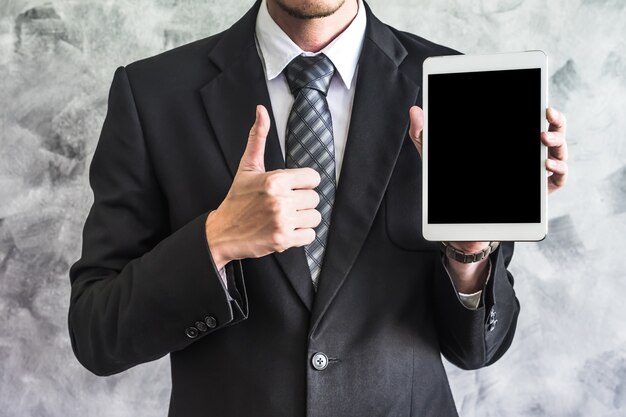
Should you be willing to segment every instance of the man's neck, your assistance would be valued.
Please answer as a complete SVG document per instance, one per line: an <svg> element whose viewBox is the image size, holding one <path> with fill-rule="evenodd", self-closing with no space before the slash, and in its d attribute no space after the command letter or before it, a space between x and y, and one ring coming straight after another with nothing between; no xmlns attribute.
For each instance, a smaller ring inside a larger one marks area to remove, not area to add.
<svg viewBox="0 0 626 417"><path fill-rule="evenodd" d="M267 6L269 14L276 23L291 39L296 44L304 51L309 52L317 52L321 50L329 44L348 27L357 14L358 10L358 0L346 0L335 12L328 16L317 18L302 18L294 17L278 5L275 0L267 0Z"/></svg>

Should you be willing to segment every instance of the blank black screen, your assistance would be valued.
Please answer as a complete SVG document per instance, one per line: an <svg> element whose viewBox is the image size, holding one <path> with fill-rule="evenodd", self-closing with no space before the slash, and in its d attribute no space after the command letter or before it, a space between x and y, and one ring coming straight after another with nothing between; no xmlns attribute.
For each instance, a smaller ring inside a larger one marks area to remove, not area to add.
<svg viewBox="0 0 626 417"><path fill-rule="evenodd" d="M540 173L539 166L541 155L541 78L540 69L523 69L480 72L429 75L429 126L428 222L437 224L472 223L539 223L541 218L540 207Z"/></svg>

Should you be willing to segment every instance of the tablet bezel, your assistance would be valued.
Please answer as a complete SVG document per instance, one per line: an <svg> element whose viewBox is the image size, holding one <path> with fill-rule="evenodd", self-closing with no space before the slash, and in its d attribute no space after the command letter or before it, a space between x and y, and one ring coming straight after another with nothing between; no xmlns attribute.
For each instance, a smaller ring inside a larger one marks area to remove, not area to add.
<svg viewBox="0 0 626 417"><path fill-rule="evenodd" d="M547 131L548 127L545 112L548 107L548 64L547 55L542 51L533 51L484 55L460 55L431 57L425 60L423 66L423 101L424 119L423 140L422 211L422 227L424 239L431 241L538 241L544 239L547 233L547 171L545 167L545 161L547 157L547 147L541 143L541 160L537 160L537 167L540 171L540 182L537 186L541 189L541 219L540 223L486 223L434 224L428 223L428 163L429 159L428 138L429 119L428 114L429 74L463 73L472 72L539 68L541 72L541 110L538 116L541 120L541 131Z"/></svg>

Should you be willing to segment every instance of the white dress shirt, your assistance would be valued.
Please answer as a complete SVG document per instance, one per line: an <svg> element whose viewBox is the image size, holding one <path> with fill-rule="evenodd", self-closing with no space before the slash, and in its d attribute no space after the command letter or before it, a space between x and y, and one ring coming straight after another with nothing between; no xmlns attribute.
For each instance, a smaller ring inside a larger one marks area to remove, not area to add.
<svg viewBox="0 0 626 417"><path fill-rule="evenodd" d="M255 32L257 48L262 62L280 145L284 159L285 151L285 140L288 117L294 100L283 71L294 58L300 55L313 56L323 52L330 60L336 69L327 93L327 99L332 119L337 180L339 181L353 104L358 67L358 62L361 52L366 29L367 17L361 0L359 0L357 15L346 29L327 46L317 53L306 52L293 42L271 17L267 9L266 0L263 0L257 16ZM478 307L482 291L472 294L459 294L460 301L468 308L473 309ZM223 267L219 273L226 286L226 275Z"/></svg>
<svg viewBox="0 0 626 417"><path fill-rule="evenodd" d="M317 53L306 52L296 45L282 29L272 19L267 9L266 0L262 0L256 23L256 35L257 45L263 64L269 94L281 148L285 156L285 141L287 121L294 100L283 71L294 58L302 54L312 56L322 53L328 57L336 69L327 93L327 98L332 120L337 180L340 175L352 110L358 65L366 27L366 12L360 0L357 14L349 26L328 45Z"/></svg>

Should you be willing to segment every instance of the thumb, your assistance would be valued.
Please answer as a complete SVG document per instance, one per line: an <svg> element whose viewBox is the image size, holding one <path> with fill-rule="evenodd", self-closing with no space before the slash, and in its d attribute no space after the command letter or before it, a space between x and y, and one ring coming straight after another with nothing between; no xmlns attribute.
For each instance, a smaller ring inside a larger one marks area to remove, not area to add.
<svg viewBox="0 0 626 417"><path fill-rule="evenodd" d="M421 158L422 154L422 132L424 124L424 118L423 111L420 107L416 106L412 106L409 111L410 124L409 131L409 135L417 149Z"/></svg>
<svg viewBox="0 0 626 417"><path fill-rule="evenodd" d="M265 172L264 157L266 139L270 126L270 120L269 115L265 107L261 105L257 105L256 110L256 117L255 122L250 131L246 148L240 161L239 170L248 171Z"/></svg>

